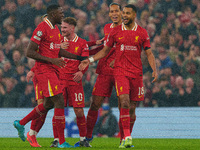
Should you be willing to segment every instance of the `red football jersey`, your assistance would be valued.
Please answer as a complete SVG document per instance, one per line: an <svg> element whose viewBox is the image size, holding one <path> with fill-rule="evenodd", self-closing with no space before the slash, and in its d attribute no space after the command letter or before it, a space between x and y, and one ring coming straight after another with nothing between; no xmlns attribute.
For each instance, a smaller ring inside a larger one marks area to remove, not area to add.
<svg viewBox="0 0 200 150"><path fill-rule="evenodd" d="M99 60L96 71L97 74L112 75L113 75L113 73L114 69L109 66L111 62L115 59L115 46L112 47L114 48L112 48L107 56ZM104 36L105 34L104 42L104 46L105 46L107 38L109 34L112 30L114 26L113 27L113 23L109 23L111 24L106 24L104 28Z"/></svg>
<svg viewBox="0 0 200 150"><path fill-rule="evenodd" d="M32 36L31 39L31 40L39 45L39 50L38 52L40 55L52 58L58 58L58 56L60 48L61 38L62 38L59 30L57 26L53 26L49 20L47 18L46 20L40 23L34 31ZM49 71L52 69L58 68L57 66L50 63L43 62L39 61L36 61L37 72L40 73L44 72Z"/></svg>
<svg viewBox="0 0 200 150"><path fill-rule="evenodd" d="M74 39L71 41L70 41L65 37L64 36L64 41L65 41L69 42L69 46L68 49L65 49L69 52L80 56L89 56L89 50L86 40L85 40L81 38L76 35ZM63 58L67 63L65 67L66 68L61 69L60 74L60 78L62 79L66 79L70 81L73 81L74 83L73 79L74 75L73 74L79 71L78 67L80 63L80 61L78 60L71 59L65 58Z"/></svg>
<svg viewBox="0 0 200 150"><path fill-rule="evenodd" d="M147 31L143 28L135 23L135 25L132 30L128 30L126 29L124 24L118 26L114 28L113 29L108 37L106 45L112 48L115 43L116 45L116 56L114 68L114 74L117 75L122 75L131 77L135 78L140 77L143 75L143 71L141 59L141 55L142 47L144 48L142 49L149 48L150 48L150 40Z"/></svg>

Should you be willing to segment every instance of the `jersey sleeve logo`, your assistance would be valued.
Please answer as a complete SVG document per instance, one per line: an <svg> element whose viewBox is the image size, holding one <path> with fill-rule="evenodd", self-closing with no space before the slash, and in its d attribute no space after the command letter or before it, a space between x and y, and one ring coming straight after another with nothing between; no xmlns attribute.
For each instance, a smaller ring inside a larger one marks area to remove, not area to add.
<svg viewBox="0 0 200 150"><path fill-rule="evenodd" d="M43 33L41 32L43 31L37 31L37 36L40 37L41 37Z"/></svg>
<svg viewBox="0 0 200 150"><path fill-rule="evenodd" d="M33 38L39 41L42 39L37 36L34 36Z"/></svg>

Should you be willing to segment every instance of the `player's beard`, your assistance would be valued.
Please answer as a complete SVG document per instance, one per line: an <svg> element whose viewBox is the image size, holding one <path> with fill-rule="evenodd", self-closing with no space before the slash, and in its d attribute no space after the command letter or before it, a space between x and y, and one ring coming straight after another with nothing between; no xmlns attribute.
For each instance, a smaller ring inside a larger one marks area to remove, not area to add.
<svg viewBox="0 0 200 150"><path fill-rule="evenodd" d="M131 19L124 25L128 25L132 24L133 20Z"/></svg>

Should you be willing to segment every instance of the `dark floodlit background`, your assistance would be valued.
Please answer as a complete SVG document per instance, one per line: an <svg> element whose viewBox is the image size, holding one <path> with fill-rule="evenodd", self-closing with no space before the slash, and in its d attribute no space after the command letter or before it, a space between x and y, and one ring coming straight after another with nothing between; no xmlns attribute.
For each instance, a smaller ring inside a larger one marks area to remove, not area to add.
<svg viewBox="0 0 200 150"><path fill-rule="evenodd" d="M150 37L152 50L156 58L157 67L159 72L159 81L152 85L151 70L144 53L142 54L144 78L145 98L144 102L139 103L137 107L179 107L200 106L200 38L200 0L1 0L0 3L0 107L5 108L12 107L33 107L37 105L34 99L34 90L32 82L26 83L26 74L34 65L34 60L26 58L24 55L32 33L41 20L41 16L46 13L46 9L48 5L56 3L63 7L64 11L66 17L70 16L76 18L78 22L76 29L77 35L89 41L94 41L104 37L103 29L104 25L111 22L108 16L109 10L109 3L116 2L124 6L130 3L134 4L138 9L136 22L148 31ZM83 80L85 95L85 103L88 107L91 99L91 94L97 75L95 74L96 64L93 64L85 74ZM114 89L113 93L109 100L110 106L117 107L117 99Z"/></svg>

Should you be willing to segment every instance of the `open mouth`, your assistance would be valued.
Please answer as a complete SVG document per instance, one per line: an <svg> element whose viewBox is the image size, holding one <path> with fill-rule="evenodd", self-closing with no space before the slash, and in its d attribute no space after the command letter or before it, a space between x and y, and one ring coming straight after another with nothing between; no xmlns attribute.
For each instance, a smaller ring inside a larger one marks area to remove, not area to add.
<svg viewBox="0 0 200 150"><path fill-rule="evenodd" d="M117 20L119 18L117 17L112 17L113 20Z"/></svg>
<svg viewBox="0 0 200 150"><path fill-rule="evenodd" d="M124 23L125 22L128 22L128 19L127 18L123 18Z"/></svg>

